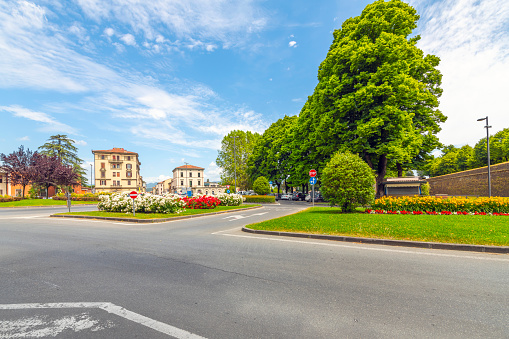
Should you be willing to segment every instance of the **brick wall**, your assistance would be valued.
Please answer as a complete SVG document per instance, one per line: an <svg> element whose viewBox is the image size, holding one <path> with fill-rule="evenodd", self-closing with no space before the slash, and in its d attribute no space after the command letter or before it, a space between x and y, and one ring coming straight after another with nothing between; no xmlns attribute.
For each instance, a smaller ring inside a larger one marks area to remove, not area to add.
<svg viewBox="0 0 509 339"><path fill-rule="evenodd" d="M458 195L488 196L488 167L484 167L475 169L431 178L427 179L430 185L430 194L433 195L437 194ZM491 176L492 196L496 196L509 197L509 162L491 165Z"/></svg>

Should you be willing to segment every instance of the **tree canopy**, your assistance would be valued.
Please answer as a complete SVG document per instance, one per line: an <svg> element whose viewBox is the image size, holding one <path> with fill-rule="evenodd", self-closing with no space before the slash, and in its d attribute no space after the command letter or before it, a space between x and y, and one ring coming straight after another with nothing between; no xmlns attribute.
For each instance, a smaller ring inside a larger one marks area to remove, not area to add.
<svg viewBox="0 0 509 339"><path fill-rule="evenodd" d="M252 186L252 181L249 176L247 171L248 165L248 159L253 152L254 147L260 137L260 134L248 131L234 130L224 137L221 144L221 148L218 153L216 163L221 169L221 180L223 184L234 185L235 181L241 190L249 190Z"/></svg>
<svg viewBox="0 0 509 339"><path fill-rule="evenodd" d="M300 158L322 169L335 151L350 151L360 155L377 174L378 194L382 192L381 183L386 173L388 163L402 167L436 148L439 144L436 134L440 129L439 124L447 119L438 109L438 98L441 94L441 74L437 69L439 58L432 55L426 55L416 46L419 36L409 38L419 18L414 8L399 0L386 1L381 0L368 5L359 17L351 18L344 22L341 29L334 31L334 40L325 59L319 67L318 84L301 111L297 135L301 136Z"/></svg>
<svg viewBox="0 0 509 339"><path fill-rule="evenodd" d="M75 172L80 176L82 184L86 184L87 180L84 169L80 166L84 161L77 156L78 149L75 145L74 147L75 141L69 138L65 135L58 134L56 135L50 136L49 140L43 145L39 147L39 153L51 157L56 157L60 160L63 165L68 165L72 166Z"/></svg>

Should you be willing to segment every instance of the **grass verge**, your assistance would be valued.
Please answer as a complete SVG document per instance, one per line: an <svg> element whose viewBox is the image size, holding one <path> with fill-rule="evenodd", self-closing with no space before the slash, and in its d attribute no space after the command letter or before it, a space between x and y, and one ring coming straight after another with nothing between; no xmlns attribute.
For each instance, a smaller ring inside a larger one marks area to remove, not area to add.
<svg viewBox="0 0 509 339"><path fill-rule="evenodd" d="M509 246L509 217L499 216L445 215L386 215L355 213L349 214L342 214L340 208L320 207L313 207L295 214L250 225L246 227L259 230L334 235L386 239L390 239L463 244L503 246Z"/></svg>
<svg viewBox="0 0 509 339"><path fill-rule="evenodd" d="M110 217L121 218L144 219L154 219L178 217L182 216L195 215L205 214L224 211L247 208L261 205L252 205L230 206L219 206L213 209L197 209L185 210L184 212L177 214L149 213L140 213L138 212L134 217L132 213L107 212L101 211L80 212L76 212L56 213L59 215L81 215L95 217Z"/></svg>
<svg viewBox="0 0 509 339"><path fill-rule="evenodd" d="M34 206L46 206L63 205L67 205L67 201L48 199L25 199L25 200L5 202L0 202L0 207L12 207L29 206L27 207ZM99 201L72 201L71 205L84 204L97 204Z"/></svg>

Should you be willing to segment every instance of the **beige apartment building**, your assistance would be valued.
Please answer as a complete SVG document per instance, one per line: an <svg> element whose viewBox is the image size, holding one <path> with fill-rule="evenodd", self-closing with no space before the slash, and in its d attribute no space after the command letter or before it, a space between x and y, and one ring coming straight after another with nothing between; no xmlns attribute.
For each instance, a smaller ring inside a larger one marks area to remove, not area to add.
<svg viewBox="0 0 509 339"><path fill-rule="evenodd" d="M5 171L1 169L0 170L0 196L5 195L9 195L10 185L8 182L7 175Z"/></svg>
<svg viewBox="0 0 509 339"><path fill-rule="evenodd" d="M214 195L226 192L227 188L216 183L214 183L204 179L204 168L186 164L186 165L178 167L173 170L173 177L170 185L172 193L185 194L189 189L193 194L199 194Z"/></svg>
<svg viewBox="0 0 509 339"><path fill-rule="evenodd" d="M137 153L128 151L122 148L115 148L108 150L91 150L94 155L95 192L128 192L132 191L143 192L145 187L140 173L140 162Z"/></svg>

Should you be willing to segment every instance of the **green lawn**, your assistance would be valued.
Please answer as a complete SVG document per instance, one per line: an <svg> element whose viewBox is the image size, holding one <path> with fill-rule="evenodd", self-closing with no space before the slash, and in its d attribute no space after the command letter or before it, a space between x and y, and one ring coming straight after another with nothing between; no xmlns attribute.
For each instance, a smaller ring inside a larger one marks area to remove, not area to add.
<svg viewBox="0 0 509 339"><path fill-rule="evenodd" d="M449 243L484 245L509 246L509 217L503 216L437 215L385 215L358 213L342 214L340 208L320 207L314 207L295 214L246 226L251 229L261 230L349 236L358 237Z"/></svg>
<svg viewBox="0 0 509 339"><path fill-rule="evenodd" d="M146 219L150 219L169 218L183 216L204 214L246 208L261 205L243 205L239 206L220 206L213 209L197 209L185 210L184 212L177 214L149 213L136 213L136 216L133 216L132 212L130 213L106 212L102 211L80 212L75 212L57 213L60 215L80 215L96 217L108 217L125 218Z"/></svg>
<svg viewBox="0 0 509 339"><path fill-rule="evenodd" d="M8 207L29 206L43 206L62 205L66 205L67 201L62 200L42 199L25 199L25 200L6 202L0 202L0 207ZM72 201L71 205L82 204L97 204L99 201Z"/></svg>

